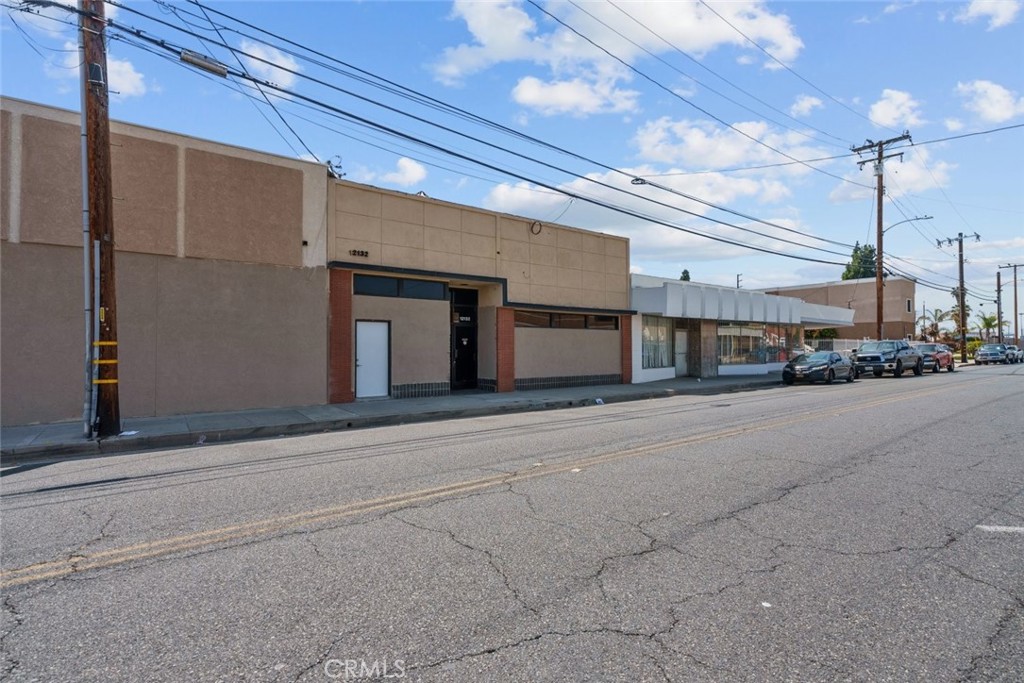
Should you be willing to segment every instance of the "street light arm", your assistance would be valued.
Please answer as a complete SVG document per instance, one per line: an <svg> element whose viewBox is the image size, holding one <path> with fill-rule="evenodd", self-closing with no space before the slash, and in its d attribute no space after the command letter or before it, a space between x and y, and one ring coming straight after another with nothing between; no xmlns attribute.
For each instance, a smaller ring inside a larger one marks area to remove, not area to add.
<svg viewBox="0 0 1024 683"><path fill-rule="evenodd" d="M903 220L893 224L882 230L883 234L894 227L909 222L917 221L922 220L930 220L934 217L926 215L924 216L916 217Z"/></svg>

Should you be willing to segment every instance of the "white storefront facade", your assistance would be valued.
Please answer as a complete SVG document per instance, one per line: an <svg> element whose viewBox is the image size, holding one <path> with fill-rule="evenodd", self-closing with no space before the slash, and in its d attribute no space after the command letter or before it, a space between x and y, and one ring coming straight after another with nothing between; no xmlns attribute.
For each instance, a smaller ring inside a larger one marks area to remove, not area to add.
<svg viewBox="0 0 1024 683"><path fill-rule="evenodd" d="M631 308L637 312L632 321L633 383L640 383L684 376L705 377L762 374L780 370L794 352L802 347L803 330L850 325L854 311L836 307L808 304L799 299L746 290L633 274L631 278Z"/></svg>

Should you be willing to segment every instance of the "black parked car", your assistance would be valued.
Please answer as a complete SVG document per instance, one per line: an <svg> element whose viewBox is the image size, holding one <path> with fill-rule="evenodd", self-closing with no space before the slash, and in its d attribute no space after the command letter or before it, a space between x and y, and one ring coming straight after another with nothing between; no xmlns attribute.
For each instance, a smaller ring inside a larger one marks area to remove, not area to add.
<svg viewBox="0 0 1024 683"><path fill-rule="evenodd" d="M835 379L844 379L848 382L853 382L858 376L856 368L848 359L836 352L824 351L801 354L789 361L783 369L782 379L785 384L790 385L797 381L822 381L827 384L831 384Z"/></svg>

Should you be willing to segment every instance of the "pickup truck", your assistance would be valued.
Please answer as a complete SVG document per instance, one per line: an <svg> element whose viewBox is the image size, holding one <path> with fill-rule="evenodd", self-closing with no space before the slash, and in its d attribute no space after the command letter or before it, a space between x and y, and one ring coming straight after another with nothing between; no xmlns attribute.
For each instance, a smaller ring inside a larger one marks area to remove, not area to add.
<svg viewBox="0 0 1024 683"><path fill-rule="evenodd" d="M876 377L880 377L883 373L888 372L892 373L894 377L900 377L906 369L912 369L915 375L923 375L923 356L905 340L866 341L850 354L858 375L870 372Z"/></svg>

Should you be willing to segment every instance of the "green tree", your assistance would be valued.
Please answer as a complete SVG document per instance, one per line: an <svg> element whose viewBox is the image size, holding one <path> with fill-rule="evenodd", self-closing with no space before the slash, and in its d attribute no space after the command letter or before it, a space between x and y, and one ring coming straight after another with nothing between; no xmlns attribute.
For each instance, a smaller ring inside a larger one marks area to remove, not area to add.
<svg viewBox="0 0 1024 683"><path fill-rule="evenodd" d="M870 245L861 246L858 241L853 248L851 259L843 273L841 279L845 280L876 277L876 250L874 246Z"/></svg>
<svg viewBox="0 0 1024 683"><path fill-rule="evenodd" d="M690 281L690 274L688 270L689 269L684 269L681 274L680 278L678 278L682 281Z"/></svg>

